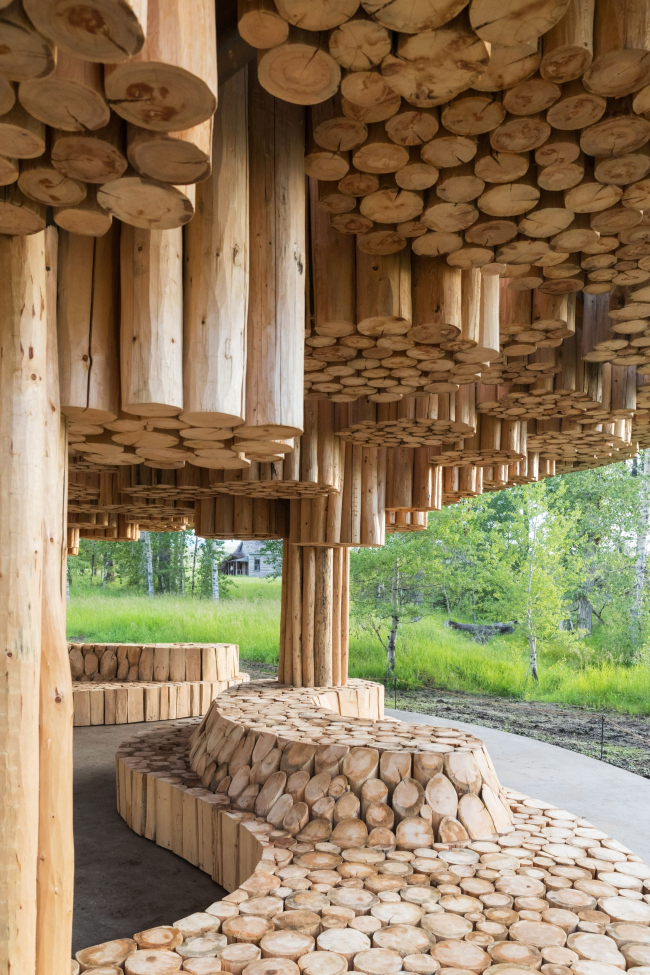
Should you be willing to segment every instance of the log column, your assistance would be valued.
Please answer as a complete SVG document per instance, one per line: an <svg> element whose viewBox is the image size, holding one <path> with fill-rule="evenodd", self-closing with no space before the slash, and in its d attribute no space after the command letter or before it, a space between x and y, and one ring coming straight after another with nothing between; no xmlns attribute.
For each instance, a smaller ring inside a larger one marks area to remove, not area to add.
<svg viewBox="0 0 650 975"><path fill-rule="evenodd" d="M73 693L66 635L66 570L67 456L65 423L60 410L56 309L57 254L57 231L50 226L45 232L47 339L46 410L44 465L43 542L40 696L40 743L36 958L36 975L54 975L67 970L71 953L74 880L73 808L72 776L73 772Z"/></svg>
<svg viewBox="0 0 650 975"><path fill-rule="evenodd" d="M2 806L0 818L0 971L30 974L35 971L39 786L39 675L41 648L41 587L44 474L43 462L46 403L46 273L44 233L28 236L0 237L0 385L0 639L3 672L0 688L0 793Z"/></svg>

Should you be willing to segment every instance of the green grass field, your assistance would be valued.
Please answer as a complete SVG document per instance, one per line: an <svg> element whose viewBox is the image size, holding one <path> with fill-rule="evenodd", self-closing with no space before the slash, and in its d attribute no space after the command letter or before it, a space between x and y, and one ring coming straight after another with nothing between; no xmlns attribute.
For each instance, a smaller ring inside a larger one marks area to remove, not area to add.
<svg viewBox="0 0 650 975"><path fill-rule="evenodd" d="M494 639L486 646L479 646L463 635L443 627L441 615L433 615L404 628L398 639L397 674L403 681L428 682L445 689L650 714L650 669L644 662L630 668L607 663L591 666L584 657L569 656L560 645L539 651L540 684L526 680L527 656L521 635ZM241 658L268 663L277 663L280 610L280 580L239 579L228 598L216 604L206 600L165 597L149 598L83 590L78 596L73 591L68 610L68 637L92 642L233 642L239 645ZM353 633L350 643L350 676L377 678L385 675L385 654L377 640L367 633Z"/></svg>

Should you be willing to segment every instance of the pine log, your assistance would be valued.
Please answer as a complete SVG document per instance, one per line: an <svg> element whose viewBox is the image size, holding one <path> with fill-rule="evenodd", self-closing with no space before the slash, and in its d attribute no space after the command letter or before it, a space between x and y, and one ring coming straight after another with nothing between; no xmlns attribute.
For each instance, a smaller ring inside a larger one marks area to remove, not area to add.
<svg viewBox="0 0 650 975"><path fill-rule="evenodd" d="M0 156L0 186L10 185L18 180L19 176L19 161L15 159L9 159Z"/></svg>
<svg viewBox="0 0 650 975"><path fill-rule="evenodd" d="M3 77L16 81L24 81L31 78L40 78L49 75L55 67L55 49L48 39L36 30L26 15L21 0L13 0L13 2L3 3L0 12L0 73Z"/></svg>
<svg viewBox="0 0 650 975"><path fill-rule="evenodd" d="M0 234L15 235L28 235L38 233L45 228L46 209L44 205L26 197L15 184L0 186Z"/></svg>
<svg viewBox="0 0 650 975"><path fill-rule="evenodd" d="M113 114L108 124L100 130L72 135L58 130L53 133L51 156L54 167L65 176L87 182L103 184L121 177L127 167L127 160L123 152L123 122Z"/></svg>
<svg viewBox="0 0 650 975"><path fill-rule="evenodd" d="M73 206L81 202L86 196L86 187L82 182L65 177L54 168L48 156L44 155L33 159L23 160L21 164L18 185L22 192L28 197L38 202L57 207L62 206Z"/></svg>
<svg viewBox="0 0 650 975"><path fill-rule="evenodd" d="M74 882L72 819L72 731L73 709L71 676L65 630L66 522L66 442L65 423L60 413L56 315L57 270L57 232L51 226L45 232L47 343L45 452L44 483L49 486L43 497L43 544L39 740L39 813L36 924L36 973L44 975L55 966L63 970L69 963L72 934L72 905Z"/></svg>
<svg viewBox="0 0 650 975"><path fill-rule="evenodd" d="M466 15L460 15L440 30L430 30L414 34L402 33L398 35L395 54L388 54L382 63L382 73L391 89L417 107L432 107L443 104L459 93L471 87L488 66L488 53L484 43L470 28Z"/></svg>
<svg viewBox="0 0 650 975"><path fill-rule="evenodd" d="M361 71L349 71L344 74L341 81L341 96L344 101L361 109L371 109L383 103L391 95L391 88L379 69L372 69Z"/></svg>
<svg viewBox="0 0 650 975"><path fill-rule="evenodd" d="M461 333L461 269L449 267L444 258L419 257L413 261L413 329L410 335L415 341L447 341L455 338Z"/></svg>
<svg viewBox="0 0 650 975"><path fill-rule="evenodd" d="M331 226L327 212L318 207L317 195L320 184L310 179L311 221L311 256L313 264L313 287L314 323L316 332L321 335L333 336L353 332L355 323L355 243L351 236L341 237Z"/></svg>
<svg viewBox="0 0 650 975"><path fill-rule="evenodd" d="M612 0L600 0L596 6L593 35L593 62L583 76L583 82L588 91L608 97L619 98L637 90L650 82L650 53L647 48L650 12L643 0L628 0L623 5Z"/></svg>
<svg viewBox="0 0 650 975"><path fill-rule="evenodd" d="M537 42L530 43L516 43L511 45L491 44L490 60L487 68L474 83L474 87L477 91L486 92L495 92L505 90L531 77L539 69L541 58Z"/></svg>
<svg viewBox="0 0 650 975"><path fill-rule="evenodd" d="M311 108L311 125L314 141L317 145L334 152L345 152L356 147L364 142L367 136L367 127L364 122L348 118L343 112L341 96L336 96Z"/></svg>
<svg viewBox="0 0 650 975"><path fill-rule="evenodd" d="M258 73L259 83L270 95L296 105L312 105L330 98L337 92L341 78L341 68L320 43L318 34L292 26L286 41L258 54Z"/></svg>
<svg viewBox="0 0 650 975"><path fill-rule="evenodd" d="M109 122L110 110L104 97L101 66L69 55L62 51L58 53L56 68L45 79L37 78L21 82L18 93L21 104L36 118L50 126L67 131L80 131L101 129Z"/></svg>
<svg viewBox="0 0 650 975"><path fill-rule="evenodd" d="M210 179L197 187L196 213L186 230L184 262L184 418L190 426L239 426L244 420L244 398L249 249L247 83L246 73L242 72L229 80L221 89L221 106L215 121L213 148L214 171Z"/></svg>
<svg viewBox="0 0 650 975"><path fill-rule="evenodd" d="M148 4L144 46L131 59L120 64L107 65L105 69L105 91L111 107L130 123L158 131L179 131L189 129L212 117L217 107L217 75L215 7L209 0L196 0L192 5L192 16L188 17L182 0L160 0Z"/></svg>
<svg viewBox="0 0 650 975"><path fill-rule="evenodd" d="M251 78L249 118L251 252L250 271L251 290L249 298L245 426L238 431L242 436L252 438L268 435L283 437L298 435L302 431L304 330L305 218L305 182L303 172L304 113L301 109L273 99ZM267 145L275 145L273 164L268 163L265 156Z"/></svg>
<svg viewBox="0 0 650 975"><path fill-rule="evenodd" d="M5 236L0 239L0 278L12 286L3 288L0 303L0 362L3 405L0 415L3 462L0 466L0 493L3 516L0 522L0 586L3 610L0 619L3 653L1 749L5 758L2 764L2 868L0 874L3 937L0 949L0 966L7 971L35 972L39 787L39 673L42 633L42 601L41 578L43 551L44 466L47 357L47 286L43 234L23 238Z"/></svg>
<svg viewBox="0 0 650 975"><path fill-rule="evenodd" d="M20 103L16 103L7 113L0 118L0 154L12 158L34 158L42 155L45 151L45 127L43 123L33 118Z"/></svg>
<svg viewBox="0 0 650 975"><path fill-rule="evenodd" d="M254 48L268 49L283 43L287 40L289 29L288 23L279 13L273 0L238 0L238 31L242 38Z"/></svg>
<svg viewBox="0 0 650 975"><path fill-rule="evenodd" d="M551 29L565 14L569 5L569 0L553 0L514 2L508 0L495 4L487 0L474 0L470 10L470 20L472 27L482 39L492 44L509 45L531 42Z"/></svg>
<svg viewBox="0 0 650 975"><path fill-rule="evenodd" d="M40 32L70 54L88 61L111 63L126 60L138 53L142 48L146 26L147 0L87 0L82 8L72 5L61 6L54 0L24 0L25 10L36 27Z"/></svg>
<svg viewBox="0 0 650 975"><path fill-rule="evenodd" d="M97 202L97 187L89 183L86 195L83 200L74 205L58 206L53 214L56 225L71 233L86 236L100 237L106 234L112 225L112 216Z"/></svg>
<svg viewBox="0 0 650 975"><path fill-rule="evenodd" d="M392 39L389 30L361 10L339 25L331 32L329 39L329 52L340 66L351 71L365 71L379 65L385 56L390 52Z"/></svg>
<svg viewBox="0 0 650 975"><path fill-rule="evenodd" d="M190 129L176 132L162 133L129 125L127 127L127 156L130 163L141 175L150 179L180 185L186 185L206 180L210 175L213 132L213 123L210 119Z"/></svg>
<svg viewBox="0 0 650 975"><path fill-rule="evenodd" d="M90 243L75 234L60 233L58 263L58 322L60 397L62 413L70 419L99 423L115 420L119 410L118 307L118 254L119 236L115 227L103 238Z"/></svg>
<svg viewBox="0 0 650 975"><path fill-rule="evenodd" d="M540 70L543 78L561 84L577 79L590 67L593 56L593 31L595 0L570 0L568 8L562 19L543 36L543 56Z"/></svg>
<svg viewBox="0 0 650 975"><path fill-rule="evenodd" d="M12 109L15 103L16 98L15 91L15 87L13 83L3 77L0 77L0 115L4 115Z"/></svg>
<svg viewBox="0 0 650 975"><path fill-rule="evenodd" d="M478 92L468 94L464 92L445 106L441 114L441 122L449 132L470 137L476 137L497 127L503 120L505 116L505 110L501 102Z"/></svg>
<svg viewBox="0 0 650 975"><path fill-rule="evenodd" d="M194 214L195 188L193 184L186 186L177 186L148 179L139 175L130 169L124 175L102 186L98 192L98 201L103 208L124 223L143 230L152 231L166 231L180 228L191 220Z"/></svg>
<svg viewBox="0 0 650 975"><path fill-rule="evenodd" d="M182 243L180 230L144 231L126 225L122 226L120 266L121 272L121 403L123 411L143 416L174 416L183 409L182 343Z"/></svg>

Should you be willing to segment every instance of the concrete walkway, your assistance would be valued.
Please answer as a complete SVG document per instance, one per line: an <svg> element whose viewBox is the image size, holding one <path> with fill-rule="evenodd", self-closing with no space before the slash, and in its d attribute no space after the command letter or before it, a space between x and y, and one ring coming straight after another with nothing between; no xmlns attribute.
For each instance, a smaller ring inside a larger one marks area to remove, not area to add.
<svg viewBox="0 0 650 975"><path fill-rule="evenodd" d="M158 924L168 924L223 897L226 892L205 873L174 854L133 833L117 813L115 806L115 753L121 744L146 726L142 725L81 727L74 730L74 780L75 888L73 951L107 940L124 937ZM161 722L146 725L148 730L168 723Z"/></svg>
<svg viewBox="0 0 650 975"><path fill-rule="evenodd" d="M490 728L413 712L386 709L386 713L407 722L453 726L470 731L484 740L503 785L585 817L650 863L650 780L595 759L540 741Z"/></svg>

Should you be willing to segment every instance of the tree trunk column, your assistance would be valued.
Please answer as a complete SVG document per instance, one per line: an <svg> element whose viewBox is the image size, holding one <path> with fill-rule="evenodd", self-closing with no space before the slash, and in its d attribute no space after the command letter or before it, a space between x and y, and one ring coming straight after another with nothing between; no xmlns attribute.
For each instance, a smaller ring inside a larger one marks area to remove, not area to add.
<svg viewBox="0 0 650 975"><path fill-rule="evenodd" d="M0 972L34 973L36 956L37 859L39 832L39 678L41 647L41 592L44 473L46 390L46 273L44 233L26 236L0 236L0 395L0 637L3 671L0 692L0 803Z"/></svg>
<svg viewBox="0 0 650 975"><path fill-rule="evenodd" d="M348 669L349 637L349 548L344 546L310 545L296 544L290 537L284 544L282 579L282 603L279 668L278 677L281 682L296 686L341 686L347 683Z"/></svg>

